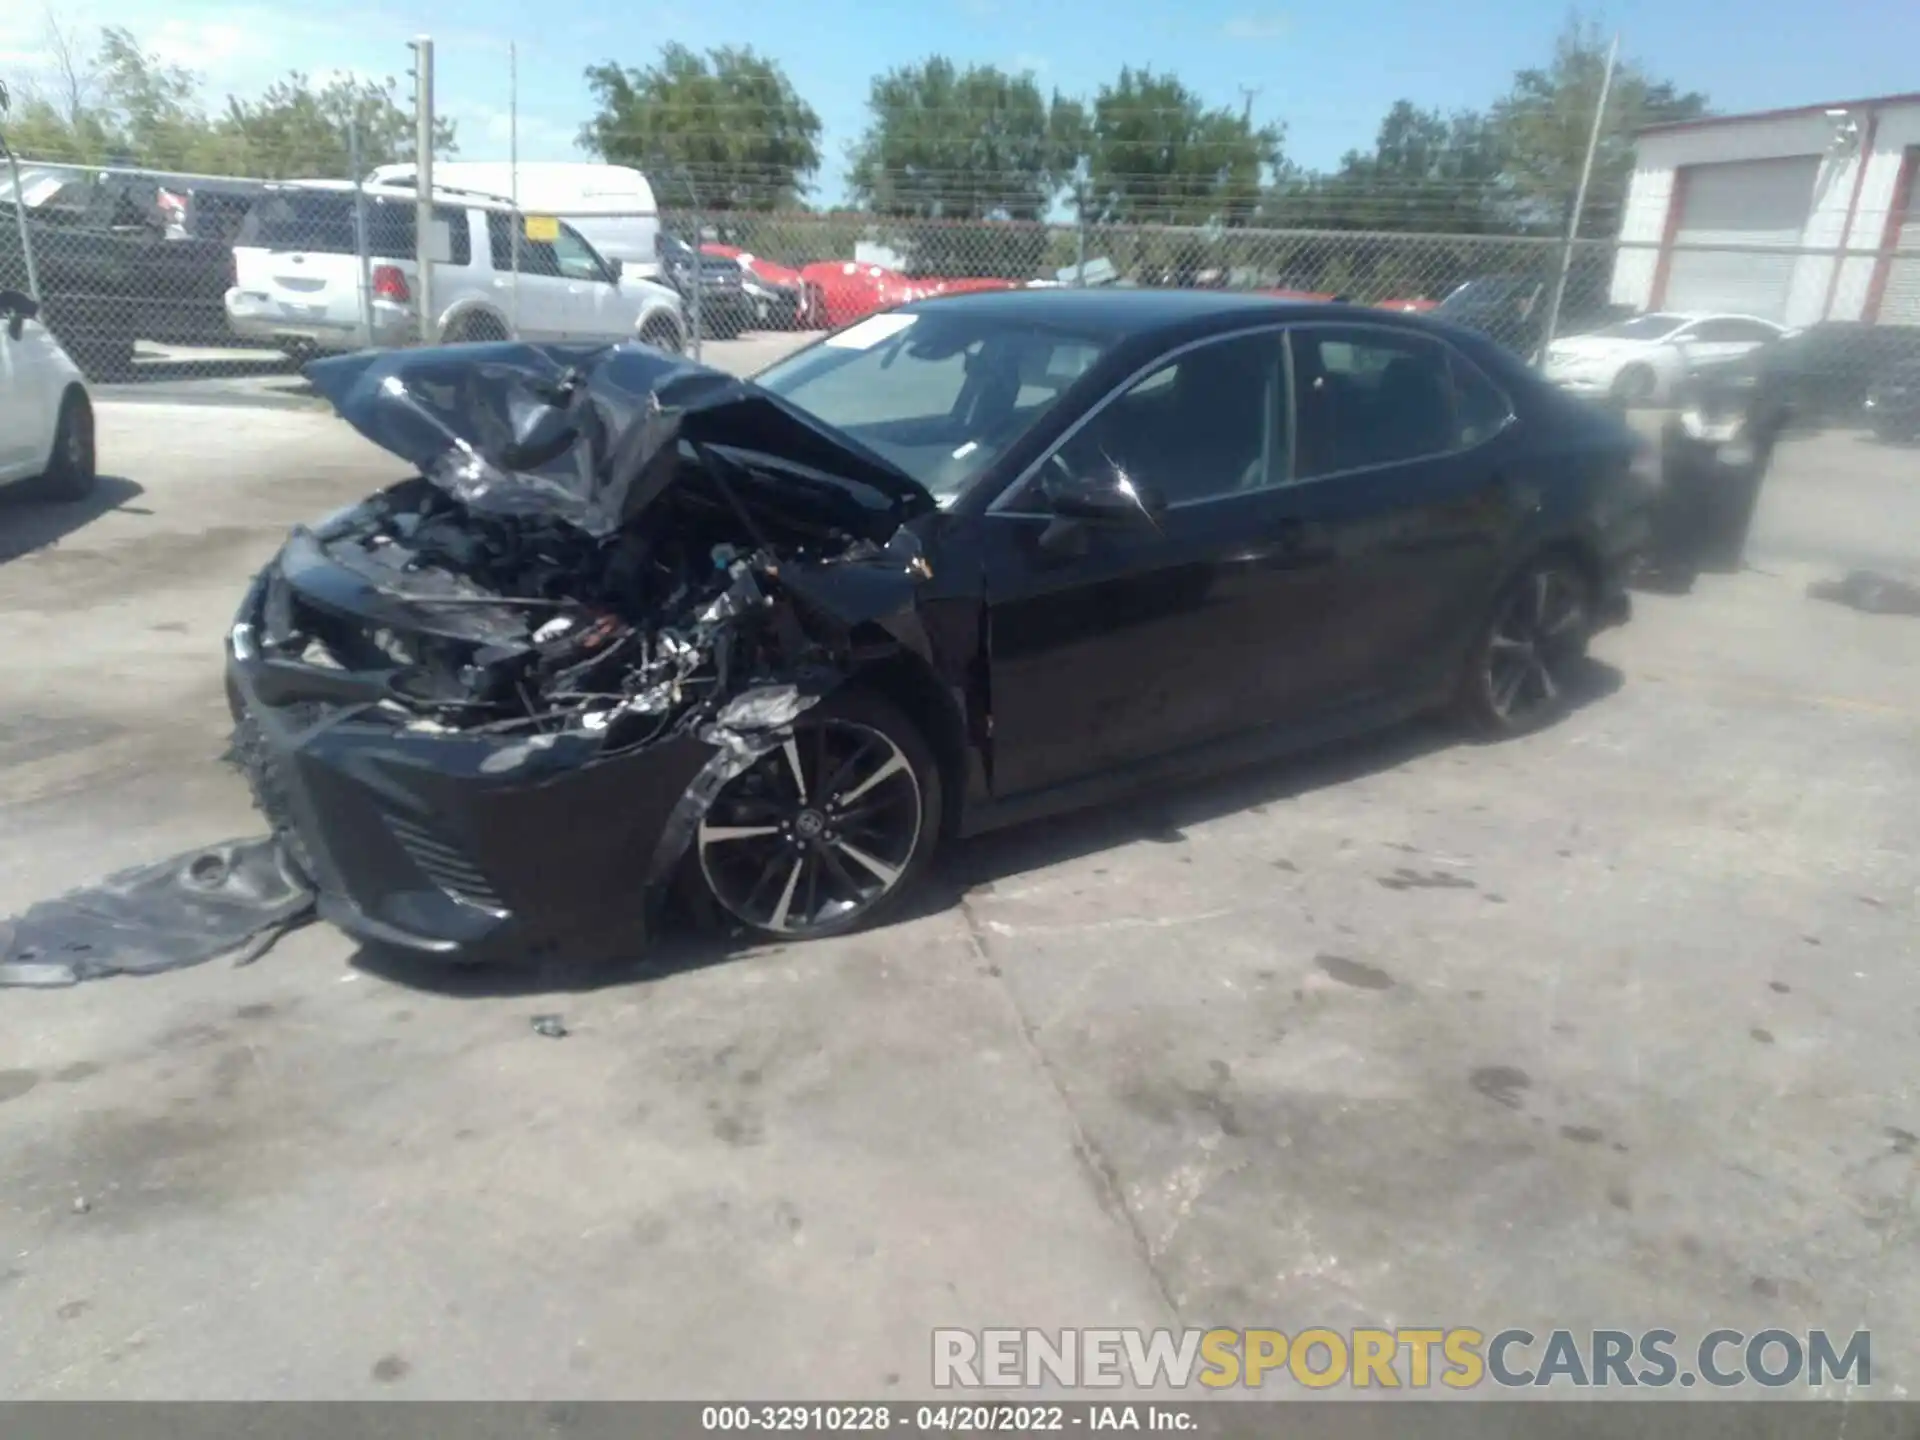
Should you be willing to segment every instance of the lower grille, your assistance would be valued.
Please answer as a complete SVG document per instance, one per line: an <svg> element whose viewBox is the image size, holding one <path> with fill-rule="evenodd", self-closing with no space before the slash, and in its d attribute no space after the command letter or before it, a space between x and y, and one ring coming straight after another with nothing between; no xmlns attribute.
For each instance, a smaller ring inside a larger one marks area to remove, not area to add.
<svg viewBox="0 0 1920 1440"><path fill-rule="evenodd" d="M475 863L456 846L406 819L389 816L386 822L390 832L424 874L438 887L454 898L491 910L505 911L504 903Z"/></svg>

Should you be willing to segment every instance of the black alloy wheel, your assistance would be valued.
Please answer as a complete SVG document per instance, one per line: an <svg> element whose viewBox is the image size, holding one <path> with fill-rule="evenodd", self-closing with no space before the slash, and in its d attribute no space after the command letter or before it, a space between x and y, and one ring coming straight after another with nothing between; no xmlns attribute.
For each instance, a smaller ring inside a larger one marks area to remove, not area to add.
<svg viewBox="0 0 1920 1440"><path fill-rule="evenodd" d="M722 789L698 828L695 845L700 873L712 898L727 915L759 934L793 941L842 933L867 921L902 893L930 856L938 831L941 796L938 771L917 732L890 707L873 696L853 695L824 703L798 721L791 735Z"/></svg>
<svg viewBox="0 0 1920 1440"><path fill-rule="evenodd" d="M1468 721L1485 734L1500 736L1518 734L1538 727L1563 711L1584 660L1591 631L1590 588L1585 577L1567 562L1549 558L1531 564L1502 593L1469 659L1462 684L1461 702Z"/></svg>

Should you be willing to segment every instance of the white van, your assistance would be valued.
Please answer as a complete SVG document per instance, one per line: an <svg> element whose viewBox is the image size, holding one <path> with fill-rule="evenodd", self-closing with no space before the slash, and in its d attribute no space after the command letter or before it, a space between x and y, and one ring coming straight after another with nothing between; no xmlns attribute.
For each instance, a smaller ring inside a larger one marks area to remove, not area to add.
<svg viewBox="0 0 1920 1440"><path fill-rule="evenodd" d="M517 167L506 161L436 161L433 168L433 184L517 201L521 210L566 219L604 258L621 260L628 273L650 276L657 273L658 212L652 189L642 173L627 167L581 162L520 162ZM407 163L380 166L368 178L368 183L411 187L418 167ZM618 211L617 215L580 213Z"/></svg>

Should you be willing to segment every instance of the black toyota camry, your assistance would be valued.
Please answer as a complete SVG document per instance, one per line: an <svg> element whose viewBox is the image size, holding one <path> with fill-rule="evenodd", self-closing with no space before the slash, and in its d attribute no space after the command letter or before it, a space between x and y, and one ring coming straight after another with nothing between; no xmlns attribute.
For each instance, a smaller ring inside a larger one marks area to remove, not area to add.
<svg viewBox="0 0 1920 1440"><path fill-rule="evenodd" d="M832 934L876 918L908 891L943 840L1447 707L1494 736L1531 729L1556 712L1591 631L1626 618L1625 568L1644 539L1650 490L1636 442L1618 420L1557 392L1484 337L1417 317L1203 292L1032 291L945 297L868 317L744 381L645 348L494 344L329 358L308 373L343 416L412 472L389 489L292 535L249 590L228 640L237 752L285 847L318 888L322 914L359 938L462 959L530 957L643 937L662 896L684 883L749 931L793 938Z"/></svg>

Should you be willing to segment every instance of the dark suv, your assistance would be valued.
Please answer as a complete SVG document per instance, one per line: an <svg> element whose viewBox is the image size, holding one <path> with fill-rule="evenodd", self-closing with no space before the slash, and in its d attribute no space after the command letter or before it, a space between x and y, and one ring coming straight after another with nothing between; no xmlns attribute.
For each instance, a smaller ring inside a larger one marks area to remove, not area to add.
<svg viewBox="0 0 1920 1440"><path fill-rule="evenodd" d="M655 242L661 265L661 278L682 296L689 319L693 315L696 289L699 297L701 331L707 338L730 339L753 327L757 317L754 297L747 292L741 265L732 258L699 253L685 241L662 231Z"/></svg>

